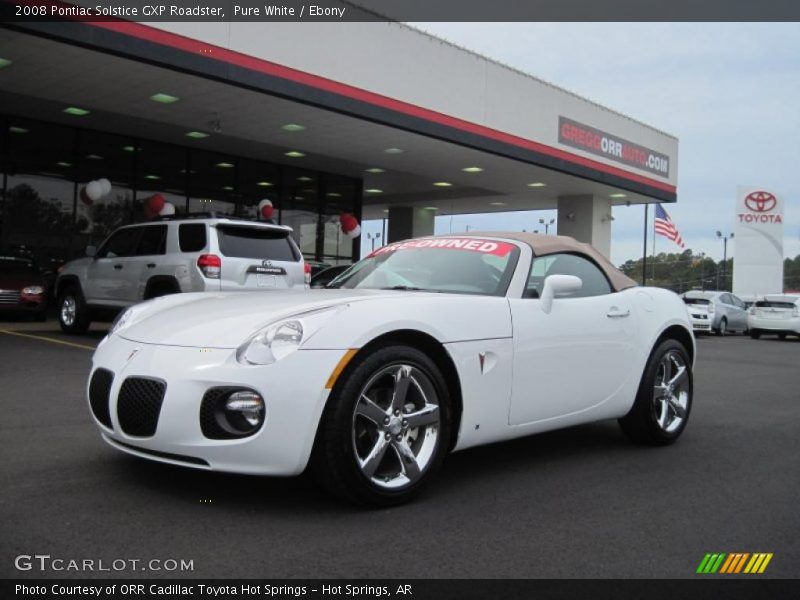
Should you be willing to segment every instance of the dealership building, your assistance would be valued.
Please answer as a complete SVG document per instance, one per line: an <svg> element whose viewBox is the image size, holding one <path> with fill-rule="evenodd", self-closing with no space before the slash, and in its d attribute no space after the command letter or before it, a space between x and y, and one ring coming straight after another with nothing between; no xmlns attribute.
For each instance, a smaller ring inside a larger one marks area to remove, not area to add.
<svg viewBox="0 0 800 600"><path fill-rule="evenodd" d="M180 212L210 212L254 216L260 200L271 199L277 221L291 226L306 258L343 263L358 257L360 242L342 235L338 217L349 212L359 220L386 219L389 241L433 233L434 216L557 208L558 232L592 244L608 256L610 251L613 205L676 201L678 141L675 137L553 85L405 25L396 23L159 23L63 21L0 25L0 167L2 171L2 221L0 253L25 247L45 262L71 258L121 224L145 220L147 200L158 193ZM111 181L111 192L93 200L86 197L83 186L102 177Z"/></svg>

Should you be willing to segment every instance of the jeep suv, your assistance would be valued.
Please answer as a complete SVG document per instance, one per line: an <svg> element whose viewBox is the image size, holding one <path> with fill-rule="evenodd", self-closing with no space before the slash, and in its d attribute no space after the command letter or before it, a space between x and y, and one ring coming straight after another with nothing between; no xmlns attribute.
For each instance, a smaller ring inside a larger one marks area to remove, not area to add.
<svg viewBox="0 0 800 600"><path fill-rule="evenodd" d="M92 245L87 248L87 257L69 262L63 268L56 282L57 309L61 328L68 333L84 333L91 321L144 300L173 293L190 292L281 289L309 287L310 271L291 235L291 228L267 223L213 216L200 218L184 217L122 227L113 232L97 250Z"/></svg>

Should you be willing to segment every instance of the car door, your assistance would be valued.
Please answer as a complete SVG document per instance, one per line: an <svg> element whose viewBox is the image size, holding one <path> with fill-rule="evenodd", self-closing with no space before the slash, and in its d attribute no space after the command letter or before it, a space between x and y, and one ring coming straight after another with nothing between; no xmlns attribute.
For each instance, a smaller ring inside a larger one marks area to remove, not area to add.
<svg viewBox="0 0 800 600"><path fill-rule="evenodd" d="M131 295L133 285L127 273L132 270L128 263L135 250L140 234L140 227L126 227L118 230L111 235L101 247L92 262L87 269L87 276L83 286L83 290L87 301L91 304L104 304L116 306L122 306Z"/></svg>
<svg viewBox="0 0 800 600"><path fill-rule="evenodd" d="M732 306L736 316L736 330L740 330L743 331L747 329L747 311L744 302L737 296L733 294L729 294Z"/></svg>
<svg viewBox="0 0 800 600"><path fill-rule="evenodd" d="M525 298L510 300L514 340L512 399L509 419L510 425L519 425L552 419L580 412L614 399L633 375L631 365L636 364L635 317L628 293L613 293L610 283L601 269L587 258L570 254L557 254L533 259ZM555 297L550 314L543 311L539 295L546 277L555 274L574 275L582 280L582 289L568 297Z"/></svg>
<svg viewBox="0 0 800 600"><path fill-rule="evenodd" d="M132 285L126 292L126 302L137 302L142 300L148 280L153 276L164 272L168 224L154 224L141 227L141 233L132 257L126 260L125 269L125 275Z"/></svg>

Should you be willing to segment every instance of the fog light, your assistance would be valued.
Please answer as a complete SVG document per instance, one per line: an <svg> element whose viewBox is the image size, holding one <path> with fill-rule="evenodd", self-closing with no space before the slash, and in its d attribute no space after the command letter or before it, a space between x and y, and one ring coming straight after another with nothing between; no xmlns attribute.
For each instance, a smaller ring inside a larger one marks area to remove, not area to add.
<svg viewBox="0 0 800 600"><path fill-rule="evenodd" d="M252 391L246 390L243 390L232 393L226 400L224 406L225 419L230 427L234 429L236 433L246 434L255 432L263 423L265 414L265 404L263 398L258 394Z"/></svg>

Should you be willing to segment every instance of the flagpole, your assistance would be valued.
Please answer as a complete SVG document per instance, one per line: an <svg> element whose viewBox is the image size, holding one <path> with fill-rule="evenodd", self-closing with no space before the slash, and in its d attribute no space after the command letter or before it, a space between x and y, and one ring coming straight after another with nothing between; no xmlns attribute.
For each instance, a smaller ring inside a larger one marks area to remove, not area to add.
<svg viewBox="0 0 800 600"><path fill-rule="evenodd" d="M648 224L648 220L649 204L645 202L644 218L643 237L644 235L643 246L642 273L642 286L646 286L646 278L647 256L647 244Z"/></svg>

